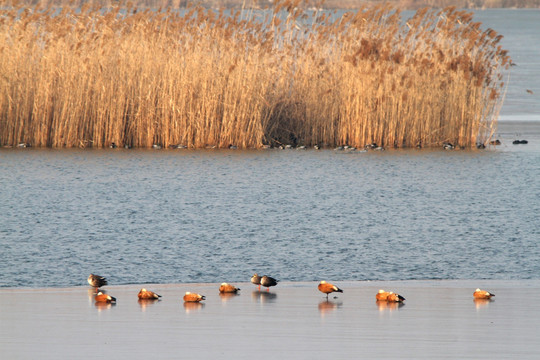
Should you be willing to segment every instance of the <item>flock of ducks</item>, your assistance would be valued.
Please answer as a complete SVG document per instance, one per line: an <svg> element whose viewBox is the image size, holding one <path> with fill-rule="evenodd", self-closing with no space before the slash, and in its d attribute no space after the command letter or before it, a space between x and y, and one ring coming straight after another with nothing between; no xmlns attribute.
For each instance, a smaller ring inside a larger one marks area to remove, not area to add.
<svg viewBox="0 0 540 360"><path fill-rule="evenodd" d="M358 149L352 146L346 145L342 145L333 149L337 151L354 152L366 152L369 150L383 151L386 149L382 146L380 146L375 143L372 143ZM295 146L291 145L280 145L276 147L269 145L262 145L263 150L275 148L278 149L288 149L305 150L309 148L304 145ZM442 146L444 150L464 149L464 147L455 145L449 142L443 142ZM188 149L188 146L180 144L173 144L168 146L169 149ZM32 147L31 143L18 143L16 147L23 148ZM528 144L528 140L515 140L511 143L515 144ZM502 144L500 140L496 139L489 142L490 145L500 145ZM161 149L164 147L160 144L153 144L151 149ZM313 149L318 150L322 149L325 145L314 144ZM119 146L113 141L109 146L109 148L115 149ZM484 149L486 146L482 143L477 143L477 149ZM238 146L230 144L227 149L235 150L238 149ZM211 146L207 144L206 149L216 149L215 145ZM131 149L131 145L125 144L124 149ZM416 148L422 148L422 144L418 144ZM12 146L3 146L7 148Z"/></svg>
<svg viewBox="0 0 540 360"><path fill-rule="evenodd" d="M107 279L99 275L91 274L88 278L88 283L97 290L94 298L97 303L115 303L117 299L100 291L99 288L108 284ZM406 299L401 295L391 291L389 292L381 289L375 296L377 302L401 303ZM251 278L251 283L258 286L259 292L262 285L266 287L268 292L271 286L276 286L279 281L272 277L265 275L262 277L255 273ZM343 293L343 290L336 286L325 281L321 281L318 286L318 290L326 295L327 301L329 294L336 292ZM144 288L139 291L138 296L139 300L158 300L162 296ZM197 303L207 299L204 295L190 292L186 292L183 298L184 302L189 303L195 302ZM241 289L233 285L226 283L222 283L219 288L219 293L224 294L236 293ZM477 288L473 294L474 299L481 299L488 300L496 294Z"/></svg>

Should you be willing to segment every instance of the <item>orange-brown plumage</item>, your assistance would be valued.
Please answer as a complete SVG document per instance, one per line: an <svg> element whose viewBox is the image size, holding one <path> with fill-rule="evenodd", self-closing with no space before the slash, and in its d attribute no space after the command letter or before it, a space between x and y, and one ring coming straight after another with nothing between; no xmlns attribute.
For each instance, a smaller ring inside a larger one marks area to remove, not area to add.
<svg viewBox="0 0 540 360"><path fill-rule="evenodd" d="M237 293L240 289L230 284L226 283L222 283L220 286L219 291L221 293Z"/></svg>
<svg viewBox="0 0 540 360"><path fill-rule="evenodd" d="M387 297L387 301L390 302L401 302L405 300L405 298L398 294L392 292L391 291Z"/></svg>
<svg viewBox="0 0 540 360"><path fill-rule="evenodd" d="M183 298L184 301L187 302L199 302L203 300L205 300L205 296L195 293L187 292L186 293Z"/></svg>
<svg viewBox="0 0 540 360"><path fill-rule="evenodd" d="M385 291L381 289L381 291L380 289L376 295L376 300L379 301L386 301L388 297L390 294L390 292Z"/></svg>
<svg viewBox="0 0 540 360"><path fill-rule="evenodd" d="M328 294L329 294L333 292L339 292L343 293L343 290L332 284L322 280L318 286L318 290L326 294L328 299Z"/></svg>
<svg viewBox="0 0 540 360"><path fill-rule="evenodd" d="M101 302L108 303L116 302L116 298L106 294L101 293L103 292L98 292L95 297L95 301L97 302Z"/></svg>
<svg viewBox="0 0 540 360"><path fill-rule="evenodd" d="M138 298L146 300L147 299L158 299L162 296L155 293L144 288L140 290L140 291L138 294Z"/></svg>
<svg viewBox="0 0 540 360"><path fill-rule="evenodd" d="M478 290L477 288L473 294L473 297L476 299L489 299L493 296L495 296L495 294L489 292L478 288Z"/></svg>

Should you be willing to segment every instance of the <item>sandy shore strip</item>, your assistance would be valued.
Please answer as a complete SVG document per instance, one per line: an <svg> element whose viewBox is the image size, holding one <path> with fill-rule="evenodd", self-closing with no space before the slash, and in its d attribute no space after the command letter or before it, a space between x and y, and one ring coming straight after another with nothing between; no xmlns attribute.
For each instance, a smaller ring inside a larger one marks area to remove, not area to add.
<svg viewBox="0 0 540 360"><path fill-rule="evenodd" d="M0 289L0 348L4 359L65 359L105 357L118 359L152 357L158 359L179 359L191 357L202 359L323 359L340 358L349 359L388 358L409 359L495 359L537 359L540 353L540 343L537 330L540 319L540 307L535 305L540 296L540 280L501 281L489 280L441 281L343 282L333 282L345 292L330 295L329 301L318 291L316 282L297 283L282 282L268 292L260 291L250 283L233 283L242 289L239 295L221 296L218 291L219 284L171 284L106 286L107 293L117 298L117 305L96 306L90 287L34 289ZM403 305L376 304L374 295L380 289L398 292L407 299ZM162 295L162 300L154 302L138 302L137 293L143 286ZM473 301L472 293L478 286L496 294L493 301ZM198 292L208 298L201 304L184 304L182 297L186 291Z"/></svg>

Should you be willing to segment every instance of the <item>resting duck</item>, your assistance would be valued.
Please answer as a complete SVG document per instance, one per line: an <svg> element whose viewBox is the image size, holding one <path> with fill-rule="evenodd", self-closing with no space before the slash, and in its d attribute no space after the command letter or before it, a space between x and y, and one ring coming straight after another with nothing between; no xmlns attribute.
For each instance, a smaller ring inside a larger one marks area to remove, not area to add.
<svg viewBox="0 0 540 360"><path fill-rule="evenodd" d="M489 292L481 289L477 288L473 294L473 297L476 299L489 299L493 296L495 296L495 294Z"/></svg>
<svg viewBox="0 0 540 360"><path fill-rule="evenodd" d="M390 293L391 292L387 292L384 290L380 289L376 295L376 300L379 301L386 301Z"/></svg>
<svg viewBox="0 0 540 360"><path fill-rule="evenodd" d="M222 283L220 286L219 291L221 293L236 293L241 289L227 283Z"/></svg>
<svg viewBox="0 0 540 360"><path fill-rule="evenodd" d="M116 298L106 294L101 293L103 292L98 292L95 297L95 301L101 303L116 303Z"/></svg>
<svg viewBox="0 0 540 360"><path fill-rule="evenodd" d="M162 296L155 293L144 288L140 290L140 291L138 294L138 298L144 300L151 299L153 300L158 299Z"/></svg>
<svg viewBox="0 0 540 360"><path fill-rule="evenodd" d="M183 298L184 301L187 302L199 302L203 300L205 300L205 296L195 293L187 292L186 293Z"/></svg>
<svg viewBox="0 0 540 360"><path fill-rule="evenodd" d="M384 290L381 289L376 295L376 300L379 301L400 302L402 302L406 299L404 297L396 293L392 292L388 292Z"/></svg>
<svg viewBox="0 0 540 360"><path fill-rule="evenodd" d="M391 292L390 293L387 298L387 301L390 302L402 302L406 299L404 297L398 294Z"/></svg>

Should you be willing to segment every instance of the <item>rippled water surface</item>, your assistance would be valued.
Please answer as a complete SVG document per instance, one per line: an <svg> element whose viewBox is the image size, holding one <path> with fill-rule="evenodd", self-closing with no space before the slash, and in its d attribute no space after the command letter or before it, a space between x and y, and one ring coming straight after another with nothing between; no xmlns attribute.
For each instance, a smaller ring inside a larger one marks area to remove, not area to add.
<svg viewBox="0 0 540 360"><path fill-rule="evenodd" d="M540 279L540 126L538 122L502 122L497 135L504 145L487 151L392 151L349 154L333 151L161 151L0 149L0 287L39 287L84 285L90 271L109 277L111 284L246 281L254 271L290 281L336 280L481 279ZM504 35L502 43L517 64L512 70L507 95L501 114L503 120L540 120L540 47L531 45L540 41L540 10L488 10L476 12L475 19ZM529 145L511 145L512 139L529 139Z"/></svg>
<svg viewBox="0 0 540 360"><path fill-rule="evenodd" d="M84 285L90 271L106 276L112 284L245 281L255 272L269 274L286 281L392 279L540 279L540 226L540 125L528 122L525 127L501 126L503 145L494 150L478 151L391 151L348 154L332 150L206 151L172 150L65 150L3 149L0 153L0 287L40 287ZM511 145L511 139L517 132L528 135L529 145Z"/></svg>

